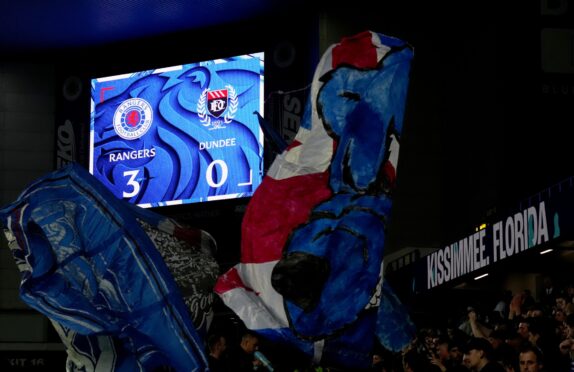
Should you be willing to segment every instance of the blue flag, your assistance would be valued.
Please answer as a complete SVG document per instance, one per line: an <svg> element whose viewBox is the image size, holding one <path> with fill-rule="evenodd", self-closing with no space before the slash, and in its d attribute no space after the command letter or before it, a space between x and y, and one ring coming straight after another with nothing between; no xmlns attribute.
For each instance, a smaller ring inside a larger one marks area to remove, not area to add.
<svg viewBox="0 0 574 372"><path fill-rule="evenodd" d="M162 230L174 228L173 222L164 217L118 200L90 174L78 165L70 165L41 178L25 190L14 203L0 210L0 220L5 229L11 251L22 276L20 296L25 303L47 316L54 324L68 349L69 363L82 370L144 371L168 366L178 371L203 371L207 369L204 347L196 331L177 285L153 242L145 232L143 225Z"/></svg>

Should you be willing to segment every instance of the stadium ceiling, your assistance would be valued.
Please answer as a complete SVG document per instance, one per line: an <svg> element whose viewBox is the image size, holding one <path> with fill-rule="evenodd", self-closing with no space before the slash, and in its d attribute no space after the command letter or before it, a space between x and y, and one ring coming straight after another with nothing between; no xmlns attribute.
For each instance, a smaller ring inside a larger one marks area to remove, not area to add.
<svg viewBox="0 0 574 372"><path fill-rule="evenodd" d="M284 11L296 9L303 6L303 2L298 0L162 0L88 0L84 1L62 0L46 1L38 0L4 1L0 7L0 54L5 55L14 52L38 52L49 50L93 46L142 38L183 31L195 30L279 14Z"/></svg>

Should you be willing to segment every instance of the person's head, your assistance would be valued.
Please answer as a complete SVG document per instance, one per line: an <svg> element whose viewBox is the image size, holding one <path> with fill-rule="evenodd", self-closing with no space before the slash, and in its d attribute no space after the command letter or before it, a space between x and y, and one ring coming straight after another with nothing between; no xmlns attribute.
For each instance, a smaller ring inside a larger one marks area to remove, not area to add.
<svg viewBox="0 0 574 372"><path fill-rule="evenodd" d="M548 334L548 326L545 321L541 318L532 318L529 323L529 335L528 339L532 345L537 345L540 339L544 339L544 336Z"/></svg>
<svg viewBox="0 0 574 372"><path fill-rule="evenodd" d="M403 367L406 372L411 372L428 371L429 369L430 363L427 357L418 353L415 349L410 349L403 357Z"/></svg>
<svg viewBox="0 0 574 372"><path fill-rule="evenodd" d="M530 308L528 311L527 316L528 317L534 318L538 318L543 317L544 313L543 312L543 307L538 303L534 303Z"/></svg>
<svg viewBox="0 0 574 372"><path fill-rule="evenodd" d="M516 360L513 360L517 357L512 358L508 356L507 356L498 361L502 366L503 367L505 372L518 372L518 365L516 364Z"/></svg>
<svg viewBox="0 0 574 372"><path fill-rule="evenodd" d="M505 343L506 337L504 331L496 329L492 331L488 337L488 340L496 351L501 345Z"/></svg>
<svg viewBox="0 0 574 372"><path fill-rule="evenodd" d="M373 353L372 358L372 365L374 366L378 365L382 365L383 361L383 356L379 353Z"/></svg>
<svg viewBox="0 0 574 372"><path fill-rule="evenodd" d="M571 315L567 315L565 320L564 324L566 328L567 337L571 338L574 337L574 314L569 314Z"/></svg>
<svg viewBox="0 0 574 372"><path fill-rule="evenodd" d="M528 339L530 334L530 326L529 322L525 321L521 321L518 326L518 328L517 333L524 339Z"/></svg>
<svg viewBox="0 0 574 372"><path fill-rule="evenodd" d="M435 344L436 334L433 329L428 329L424 328L426 329L422 329L420 333L421 337L424 341L425 345L428 349L433 349L435 348Z"/></svg>
<svg viewBox="0 0 574 372"><path fill-rule="evenodd" d="M444 337L439 337L436 343L436 354L440 360L444 361L445 360L449 359L449 340L448 338L443 336Z"/></svg>
<svg viewBox="0 0 574 372"><path fill-rule="evenodd" d="M465 369L471 370L471 367L470 354L464 353L463 356L463 366L467 368Z"/></svg>
<svg viewBox="0 0 574 372"><path fill-rule="evenodd" d="M537 347L527 346L520 350L519 357L519 364L521 372L537 372L541 370L543 365L542 360L542 354Z"/></svg>
<svg viewBox="0 0 574 372"><path fill-rule="evenodd" d="M257 349L259 344L259 340L257 336L253 333L249 332L246 332L242 337L240 344L241 348L247 353L249 354L253 354Z"/></svg>
<svg viewBox="0 0 574 372"><path fill-rule="evenodd" d="M463 353L461 349L461 345L458 341L451 340L448 345L449 351L449 359L457 363L462 363L463 355Z"/></svg>
<svg viewBox="0 0 574 372"><path fill-rule="evenodd" d="M555 299L556 309L566 310L565 309L567 304L567 300L565 296L561 295L557 295Z"/></svg>
<svg viewBox="0 0 574 372"><path fill-rule="evenodd" d="M564 310L558 309L556 309L553 314L554 316L555 321L560 324L564 322L566 318L566 314Z"/></svg>
<svg viewBox="0 0 574 372"><path fill-rule="evenodd" d="M465 364L468 368L473 369L479 370L490 361L492 356L493 350L492 346L489 341L483 338L478 338L474 337L470 339L465 348L464 359L463 359Z"/></svg>
<svg viewBox="0 0 574 372"><path fill-rule="evenodd" d="M224 351L225 351L227 346L226 343L226 339L221 335L215 334L208 336L208 343L209 353L216 358L219 358Z"/></svg>

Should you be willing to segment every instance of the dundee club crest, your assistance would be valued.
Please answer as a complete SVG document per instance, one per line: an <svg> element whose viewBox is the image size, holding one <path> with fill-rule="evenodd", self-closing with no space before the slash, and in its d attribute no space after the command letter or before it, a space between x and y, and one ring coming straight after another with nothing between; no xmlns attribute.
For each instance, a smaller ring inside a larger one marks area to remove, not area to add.
<svg viewBox="0 0 574 372"><path fill-rule="evenodd" d="M207 91L207 105L209 113L214 117L220 117L227 107L228 99L228 89L220 89L222 90Z"/></svg>
<svg viewBox="0 0 574 372"><path fill-rule="evenodd" d="M229 124L235 116L238 108L238 98L235 89L230 85L226 85L226 89L212 90L205 89L200 96L197 105L197 110L200 120L204 126L208 126L212 125L212 129L217 129L224 128L223 124ZM223 115L223 121L218 119Z"/></svg>

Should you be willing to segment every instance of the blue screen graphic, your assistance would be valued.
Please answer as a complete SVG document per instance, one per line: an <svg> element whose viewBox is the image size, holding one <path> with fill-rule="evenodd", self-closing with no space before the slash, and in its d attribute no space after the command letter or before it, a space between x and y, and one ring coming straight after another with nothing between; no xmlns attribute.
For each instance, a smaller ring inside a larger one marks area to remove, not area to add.
<svg viewBox="0 0 574 372"><path fill-rule="evenodd" d="M261 181L263 174L263 136L255 112L263 113L263 53L252 54L96 79L91 80L90 172L112 191L117 197L144 207L154 207L251 196Z"/></svg>

